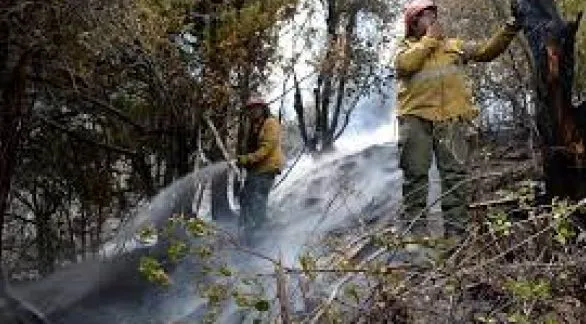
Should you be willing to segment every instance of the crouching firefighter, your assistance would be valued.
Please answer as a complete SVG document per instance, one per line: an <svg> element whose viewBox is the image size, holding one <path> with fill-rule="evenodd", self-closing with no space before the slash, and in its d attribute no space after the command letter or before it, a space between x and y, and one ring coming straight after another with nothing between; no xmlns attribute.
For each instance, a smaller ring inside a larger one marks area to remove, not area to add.
<svg viewBox="0 0 586 324"><path fill-rule="evenodd" d="M238 156L236 164L246 170L246 178L240 196L241 214L239 220L239 225L242 238L246 244L250 244L254 234L267 220L267 211L268 197L276 176L283 169L284 159L281 146L281 128L278 120L270 114L268 103L259 97L252 97L247 103L244 111L250 122L243 154Z"/></svg>

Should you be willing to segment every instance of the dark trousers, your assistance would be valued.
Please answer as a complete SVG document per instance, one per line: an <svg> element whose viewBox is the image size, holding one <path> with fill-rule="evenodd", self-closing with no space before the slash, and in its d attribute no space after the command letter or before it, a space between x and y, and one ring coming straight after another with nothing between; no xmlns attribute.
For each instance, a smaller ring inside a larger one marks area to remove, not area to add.
<svg viewBox="0 0 586 324"><path fill-rule="evenodd" d="M426 207L428 192L428 174L434 153L441 180L442 193L441 206L444 221L446 234L462 234L468 220L466 190L465 180L467 175L466 166L469 145L467 141L464 122L459 121L441 122L433 122L414 116L402 116L399 120L399 134L400 166L403 172L404 178L403 190L404 204L403 222L408 222L419 216ZM424 230L425 222L415 222L413 234ZM425 213L421 219L424 220Z"/></svg>
<svg viewBox="0 0 586 324"><path fill-rule="evenodd" d="M243 232L244 237L250 238L254 231L266 223L267 217L267 211L268 197L275 178L275 173L270 172L262 173L249 172L246 177L240 199L241 214L239 221L240 228Z"/></svg>

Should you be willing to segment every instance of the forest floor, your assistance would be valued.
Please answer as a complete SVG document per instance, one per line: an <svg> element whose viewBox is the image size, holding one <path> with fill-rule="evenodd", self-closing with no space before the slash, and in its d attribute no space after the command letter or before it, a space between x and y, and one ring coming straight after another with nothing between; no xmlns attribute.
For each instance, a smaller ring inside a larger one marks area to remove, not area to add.
<svg viewBox="0 0 586 324"><path fill-rule="evenodd" d="M326 308L335 309L354 318L352 322L364 323L377 322L412 323L583 323L586 316L586 254L584 250L583 233L573 225L572 219L583 207L561 201L548 202L541 200L543 189L539 155L532 152L526 143L511 141L507 143L484 143L476 148L476 153L470 164L472 221L466 238L445 253L448 243L439 238L415 243L432 253L425 258L410 262L383 264L367 260L375 255L377 250L400 251L407 243L399 236L394 236L392 231L379 231L375 235L377 243L355 263L349 262L353 267L363 269L363 279L351 282L344 291L333 291ZM349 280L352 274L332 275L332 285ZM336 241L334 250L350 250L351 244L342 248ZM357 315L355 308L362 309Z"/></svg>

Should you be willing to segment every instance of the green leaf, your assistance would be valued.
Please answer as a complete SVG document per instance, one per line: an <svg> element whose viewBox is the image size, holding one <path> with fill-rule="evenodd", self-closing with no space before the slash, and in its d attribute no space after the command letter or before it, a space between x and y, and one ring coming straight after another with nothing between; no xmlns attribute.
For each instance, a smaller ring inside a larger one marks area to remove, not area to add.
<svg viewBox="0 0 586 324"><path fill-rule="evenodd" d="M317 262L315 258L308 253L304 253L306 254L302 254L299 258L299 260L302 270L303 270L305 275L312 279L315 279L315 273L311 272L312 270L316 269Z"/></svg>
<svg viewBox="0 0 586 324"><path fill-rule="evenodd" d="M226 277L231 277L232 275L232 270L228 267L225 265L224 264L218 271L220 274Z"/></svg>
<svg viewBox="0 0 586 324"><path fill-rule="evenodd" d="M198 237L205 236L209 235L211 231L210 230L208 224L204 221L200 219L196 218L192 218L187 221L186 226L186 230L192 235Z"/></svg>
<svg viewBox="0 0 586 324"><path fill-rule="evenodd" d="M139 272L144 276L150 281L165 286L169 286L170 282L169 278L159 261L151 257L142 257L139 262Z"/></svg>
<svg viewBox="0 0 586 324"><path fill-rule="evenodd" d="M511 323L519 323L526 324L530 323L530 322L527 316L519 313L515 313L513 314L508 316L508 321Z"/></svg>
<svg viewBox="0 0 586 324"><path fill-rule="evenodd" d="M353 298L355 302L356 300L357 304L360 300L356 285L348 285L344 290L346 295Z"/></svg>
<svg viewBox="0 0 586 324"><path fill-rule="evenodd" d="M181 259L187 255L188 249L187 244L183 242L178 241L171 244L168 249L168 254L172 261L175 262L179 261Z"/></svg>
<svg viewBox="0 0 586 324"><path fill-rule="evenodd" d="M258 311L262 312L266 312L269 311L270 307L269 301L264 299L262 299L255 302L254 308Z"/></svg>
<svg viewBox="0 0 586 324"><path fill-rule="evenodd" d="M149 244L156 241L157 237L157 232L156 228L152 225L149 225L144 227L138 231L138 239L140 243L145 244Z"/></svg>
<svg viewBox="0 0 586 324"><path fill-rule="evenodd" d="M509 221L508 216L504 211L497 209L490 210L488 215L488 219L486 223L493 232L498 235L504 236L508 236L511 234L512 224L510 220Z"/></svg>
<svg viewBox="0 0 586 324"><path fill-rule="evenodd" d="M200 247L194 248L192 252L199 257L203 259L206 259L212 256L213 254L213 252L211 248L206 246L202 246Z"/></svg>
<svg viewBox="0 0 586 324"><path fill-rule="evenodd" d="M237 306L241 308L245 308L250 307L251 304L250 297L237 291L234 291L232 294L233 297Z"/></svg>

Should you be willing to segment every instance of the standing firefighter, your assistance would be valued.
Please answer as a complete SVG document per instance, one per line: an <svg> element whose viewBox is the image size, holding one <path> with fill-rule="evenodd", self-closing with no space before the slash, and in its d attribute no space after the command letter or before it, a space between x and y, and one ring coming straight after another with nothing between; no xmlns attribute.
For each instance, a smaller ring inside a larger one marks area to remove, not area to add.
<svg viewBox="0 0 586 324"><path fill-rule="evenodd" d="M243 231L245 239L249 241L255 231L267 221L267 210L268 196L276 175L281 172L284 162L281 146L281 131L279 121L270 115L268 104L262 98L254 97L248 101L245 108L250 118L251 124L246 150L246 154L238 156L237 163L247 170L247 174L240 200L241 209L240 222L240 227Z"/></svg>
<svg viewBox="0 0 586 324"><path fill-rule="evenodd" d="M468 88L462 66L469 62L489 62L504 52L520 29L517 23L515 6L511 6L513 15L489 40L480 42L469 42L456 38L445 38L437 19L437 8L432 0L414 0L405 6L405 18L406 36L399 48L395 61L395 66L398 77L398 105L400 166L404 174L403 192L405 208L402 221L407 224L420 216L424 218L422 212L426 205L428 190L428 173L434 153L441 178L441 185L443 189L441 204L444 220L446 237L461 238L465 233L465 228L468 220L465 184L467 148L465 131L470 120L478 115L478 109L473 105L471 92ZM416 235L424 234L425 221L416 221L411 232Z"/></svg>

